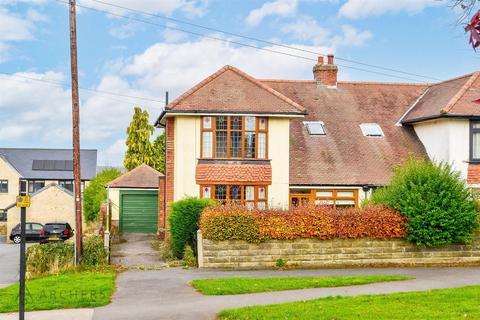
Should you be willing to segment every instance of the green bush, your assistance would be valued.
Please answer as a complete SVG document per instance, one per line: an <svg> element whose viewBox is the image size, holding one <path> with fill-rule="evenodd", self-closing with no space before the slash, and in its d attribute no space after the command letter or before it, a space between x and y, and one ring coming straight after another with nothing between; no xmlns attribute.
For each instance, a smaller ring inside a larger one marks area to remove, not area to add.
<svg viewBox="0 0 480 320"><path fill-rule="evenodd" d="M85 189L83 202L84 208L84 215L87 221L94 221L98 219L100 215L100 208L102 203L106 201L106 192L105 185L109 182L120 176L121 174L117 169L111 168L100 172L92 179Z"/></svg>
<svg viewBox="0 0 480 320"><path fill-rule="evenodd" d="M27 250L26 255L26 267L27 277L29 278L46 274L56 274L64 272L73 268L74 264L73 257L74 259L74 249L72 244L62 243L51 243L47 244L38 244L30 246Z"/></svg>
<svg viewBox="0 0 480 320"><path fill-rule="evenodd" d="M460 173L453 171L449 165L444 163L437 164L430 161L413 159L413 157L396 169L390 184L386 187L375 191L369 203L386 205L401 212L408 219L407 234L407 239L421 246L436 246L454 243L467 243L471 241L474 231L478 226L476 204L471 191L460 177Z"/></svg>
<svg viewBox="0 0 480 320"><path fill-rule="evenodd" d="M91 236L86 238L83 242L82 258L81 261L82 266L99 266L106 265L108 261L108 253L104 246L104 243L102 237L98 235L94 235L96 236Z"/></svg>
<svg viewBox="0 0 480 320"><path fill-rule="evenodd" d="M184 249L187 244L196 249L196 233L199 228L199 219L203 209L212 205L214 203L209 199L202 199L191 197L187 197L187 198L171 203L171 213L169 216L171 242L173 254L178 258L182 258Z"/></svg>
<svg viewBox="0 0 480 320"><path fill-rule="evenodd" d="M183 267L186 268L191 268L196 267L196 260L194 252L191 246L187 245L186 244L183 254Z"/></svg>

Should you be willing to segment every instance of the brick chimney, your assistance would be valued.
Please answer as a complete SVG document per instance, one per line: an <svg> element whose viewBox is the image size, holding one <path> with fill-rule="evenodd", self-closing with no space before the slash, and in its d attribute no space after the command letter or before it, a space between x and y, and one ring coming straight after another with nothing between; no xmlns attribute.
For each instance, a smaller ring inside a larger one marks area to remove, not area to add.
<svg viewBox="0 0 480 320"><path fill-rule="evenodd" d="M317 85L330 87L332 86L336 87L337 83L337 77L338 67L334 63L334 55L330 53L327 57L327 64L324 64L324 56L318 56L318 62L313 68L314 79L317 81Z"/></svg>

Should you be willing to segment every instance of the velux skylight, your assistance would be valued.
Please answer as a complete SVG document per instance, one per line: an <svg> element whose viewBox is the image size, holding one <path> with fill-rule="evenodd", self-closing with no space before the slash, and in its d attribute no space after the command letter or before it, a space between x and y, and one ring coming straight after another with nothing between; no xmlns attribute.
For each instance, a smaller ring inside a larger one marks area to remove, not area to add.
<svg viewBox="0 0 480 320"><path fill-rule="evenodd" d="M380 137L384 136L384 134L381 128L378 124L374 123L363 123L359 125L361 126L360 127L364 136L376 137Z"/></svg>
<svg viewBox="0 0 480 320"><path fill-rule="evenodd" d="M306 121L302 123L306 126L306 127L309 134L312 135L326 135L325 124L321 121Z"/></svg>

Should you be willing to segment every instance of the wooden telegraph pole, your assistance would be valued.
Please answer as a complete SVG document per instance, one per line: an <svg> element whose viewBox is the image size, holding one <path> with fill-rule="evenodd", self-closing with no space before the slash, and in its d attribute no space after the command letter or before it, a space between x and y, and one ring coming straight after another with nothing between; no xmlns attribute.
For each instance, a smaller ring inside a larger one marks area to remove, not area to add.
<svg viewBox="0 0 480 320"><path fill-rule="evenodd" d="M69 0L70 34L70 45L71 63L72 109L73 131L73 168L74 184L75 218L75 258L77 264L80 260L82 251L82 214L81 191L80 145L79 130L79 103L78 80L77 51L76 22L76 5L75 0Z"/></svg>

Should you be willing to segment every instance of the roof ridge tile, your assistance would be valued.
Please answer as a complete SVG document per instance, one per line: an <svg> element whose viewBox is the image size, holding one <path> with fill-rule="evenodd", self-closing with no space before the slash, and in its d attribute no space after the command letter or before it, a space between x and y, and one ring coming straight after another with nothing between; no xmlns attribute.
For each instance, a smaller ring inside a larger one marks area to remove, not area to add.
<svg viewBox="0 0 480 320"><path fill-rule="evenodd" d="M473 73L470 76L470 78L459 90L450 100L445 107L441 109L441 113L443 113L448 114L453 108L456 104L467 91L473 84L476 81L480 74L478 71Z"/></svg>

